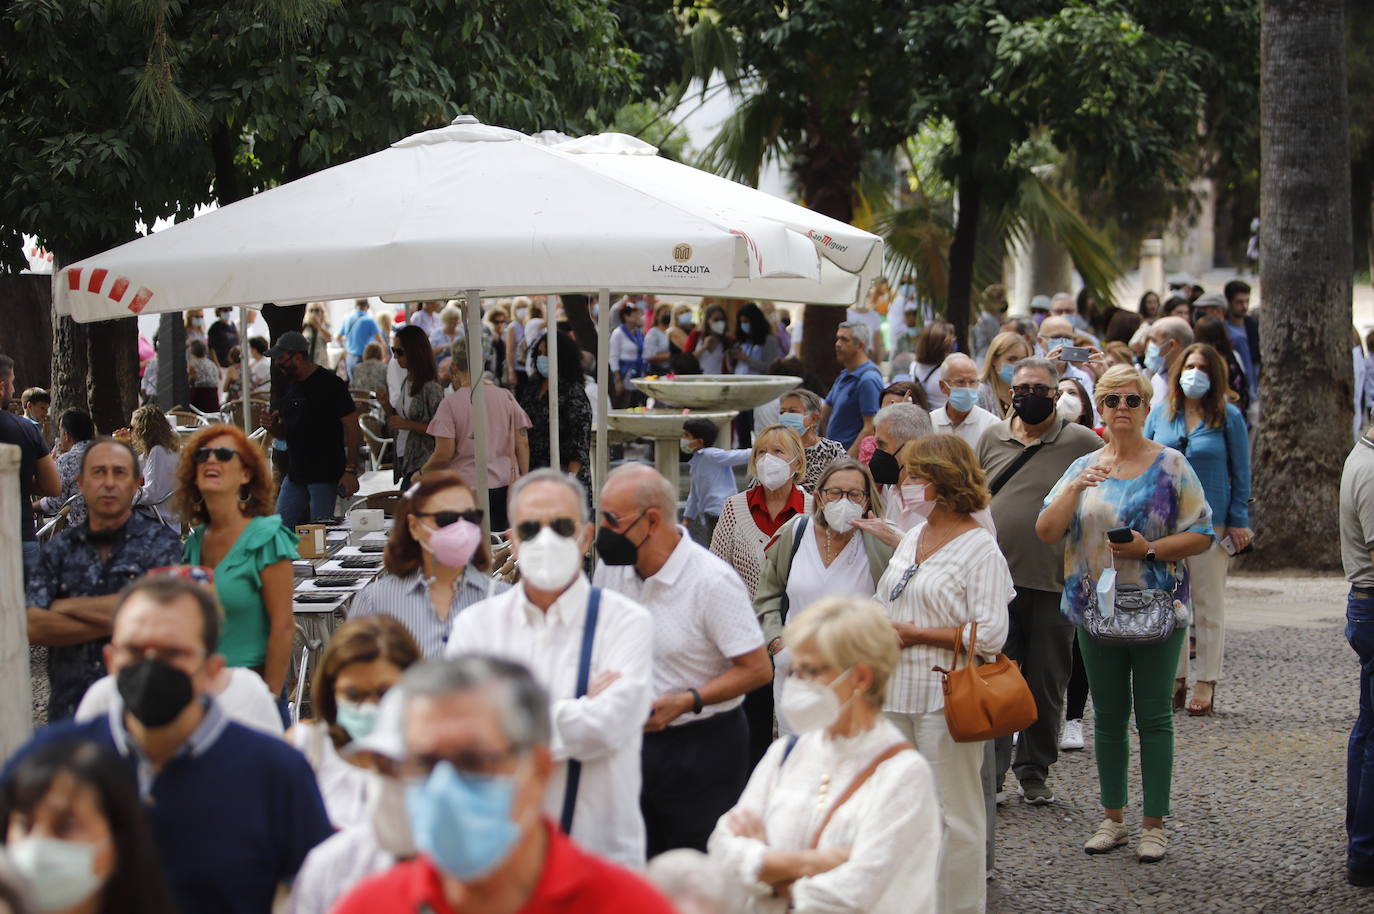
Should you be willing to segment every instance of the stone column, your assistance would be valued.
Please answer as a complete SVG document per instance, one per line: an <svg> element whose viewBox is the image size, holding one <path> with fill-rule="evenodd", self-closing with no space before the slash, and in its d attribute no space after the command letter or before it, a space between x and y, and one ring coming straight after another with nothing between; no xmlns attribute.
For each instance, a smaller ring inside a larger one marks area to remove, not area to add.
<svg viewBox="0 0 1374 914"><path fill-rule="evenodd" d="M0 445L0 757L7 758L28 739L32 731L31 682L23 584L20 531L20 487L17 479L20 468L20 449L13 445Z"/></svg>
<svg viewBox="0 0 1374 914"><path fill-rule="evenodd" d="M1144 239L1141 244L1140 263L1140 294L1142 295L1147 291L1153 291L1159 296L1161 304L1167 296L1165 287L1164 242L1161 238Z"/></svg>

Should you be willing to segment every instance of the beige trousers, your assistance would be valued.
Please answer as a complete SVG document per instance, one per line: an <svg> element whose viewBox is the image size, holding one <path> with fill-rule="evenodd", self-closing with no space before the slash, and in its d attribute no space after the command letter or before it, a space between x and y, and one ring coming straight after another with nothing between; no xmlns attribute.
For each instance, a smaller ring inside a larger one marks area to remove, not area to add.
<svg viewBox="0 0 1374 914"><path fill-rule="evenodd" d="M986 908L986 869L987 811L984 799L981 774L985 747L983 742L957 743L951 738L942 709L924 714L887 713L888 718L916 747L932 766L945 825L945 838L940 867L940 894L943 914L983 914Z"/></svg>
<svg viewBox="0 0 1374 914"><path fill-rule="evenodd" d="M1222 679L1223 665L1225 602L1225 581L1231 558L1220 544L1223 527L1216 527L1216 539L1206 551L1185 560L1189 572L1197 649L1197 657L1193 670L1196 680L1214 682ZM1185 649L1180 651L1177 673L1177 678L1187 678L1190 666L1189 651Z"/></svg>

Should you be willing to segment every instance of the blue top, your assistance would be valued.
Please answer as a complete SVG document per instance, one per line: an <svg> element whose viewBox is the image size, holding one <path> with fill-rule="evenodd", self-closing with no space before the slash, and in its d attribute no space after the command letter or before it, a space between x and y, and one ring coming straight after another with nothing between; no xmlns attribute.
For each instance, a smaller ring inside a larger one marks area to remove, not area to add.
<svg viewBox="0 0 1374 914"><path fill-rule="evenodd" d="M375 320L365 312L356 311L346 319L342 328L342 332L346 340L346 347L348 354L361 358L367 344L374 341L380 333L380 327Z"/></svg>
<svg viewBox="0 0 1374 914"><path fill-rule="evenodd" d="M1258 382L1257 373L1254 368L1248 335L1244 325L1237 327L1228 321L1224 322L1228 337L1238 360L1246 375L1247 383L1252 400L1258 396Z"/></svg>
<svg viewBox="0 0 1374 914"><path fill-rule="evenodd" d="M690 487L683 514L685 518L699 518L706 514L719 516L726 499L738 493L732 467L747 464L752 453L750 449L725 449L706 447L694 452L689 461Z"/></svg>
<svg viewBox="0 0 1374 914"><path fill-rule="evenodd" d="M1150 542L1178 533L1193 532L1214 538L1212 517L1200 483L1186 458L1177 451L1164 446L1149 467L1136 477L1125 479L1110 477L1081 493L1065 539L1065 582L1060 611L1074 625L1082 625L1085 611L1095 597L1097 579L1109 566L1117 570L1117 584L1171 591L1177 600L1188 603L1190 599L1187 563L1113 558L1106 532L1123 525L1139 532ZM1091 452L1073 462L1045 498L1042 508L1050 506L1066 485L1102 458L1098 452Z"/></svg>
<svg viewBox="0 0 1374 914"><path fill-rule="evenodd" d="M178 533L135 510L115 535L103 560L96 545L89 540L89 523L63 530L42 547L27 579L26 606L47 610L56 599L113 595L153 568L181 564L182 548ZM48 703L48 720L53 722L72 716L89 686L107 673L102 651L109 638L100 638L83 643L48 648L47 665L51 688Z"/></svg>
<svg viewBox="0 0 1374 914"><path fill-rule="evenodd" d="M215 701L206 698L206 716L177 754L156 772L123 727L121 702L109 714L81 724L68 721L42 729L8 761L2 777L7 781L19 761L39 746L59 740L87 740L110 748L127 763L131 784L137 785L163 872L178 910L200 914L268 914L278 884L293 878L310 850L333 833L312 770L302 754L286 742L229 721Z"/></svg>
<svg viewBox="0 0 1374 914"><path fill-rule="evenodd" d="M874 416L879 411L883 381L880 369L871 361L867 361L856 369L843 371L836 380L826 398L831 410L826 437L839 441L847 449L852 446L863 426L864 419Z"/></svg>
<svg viewBox="0 0 1374 914"><path fill-rule="evenodd" d="M1250 463L1248 435L1243 416L1235 405L1227 403L1225 426L1211 428L1204 423L1190 431L1186 429L1185 413L1173 417L1167 402L1150 412L1144 428L1145 435L1153 440L1184 453L1201 483L1216 526L1249 527L1248 507L1251 491Z"/></svg>

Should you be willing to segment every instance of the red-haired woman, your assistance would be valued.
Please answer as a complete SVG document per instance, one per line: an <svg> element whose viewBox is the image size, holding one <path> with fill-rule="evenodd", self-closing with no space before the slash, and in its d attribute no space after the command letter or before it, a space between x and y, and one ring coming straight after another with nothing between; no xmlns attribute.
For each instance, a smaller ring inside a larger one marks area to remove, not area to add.
<svg viewBox="0 0 1374 914"><path fill-rule="evenodd" d="M297 537L274 512L270 467L264 454L237 426L213 425L197 431L183 448L176 475L177 487L174 502L182 517L193 529L184 547L184 562L214 569L215 586L225 617L219 648L229 667L249 667L262 675L273 695L281 694L289 665L294 626L292 595L294 583L292 562L297 556Z"/></svg>
<svg viewBox="0 0 1374 914"><path fill-rule="evenodd" d="M378 615L392 616L412 634L426 659L441 658L456 614L465 608L509 587L490 577L491 557L481 532L482 511L477 507L474 489L458 474L448 471L430 471L410 489L397 512L384 555L386 573L362 590L351 603L350 618Z"/></svg>

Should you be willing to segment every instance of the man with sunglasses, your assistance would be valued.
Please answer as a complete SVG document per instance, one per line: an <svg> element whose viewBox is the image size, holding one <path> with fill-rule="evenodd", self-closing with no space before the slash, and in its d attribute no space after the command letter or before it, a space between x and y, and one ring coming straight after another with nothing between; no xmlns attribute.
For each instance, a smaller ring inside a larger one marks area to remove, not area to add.
<svg viewBox="0 0 1374 914"><path fill-rule="evenodd" d="M527 667L487 656L463 655L446 661L422 663L408 670L398 689L404 696L402 723L403 774L412 837L421 854L357 885L331 910L338 914L451 914L458 911L602 914L672 914L674 908L643 879L586 851L584 842L570 841L546 814L549 797L559 795L560 748L557 727L560 701L550 696Z"/></svg>
<svg viewBox="0 0 1374 914"><path fill-rule="evenodd" d="M1046 495L1076 458L1101 448L1103 442L1090 429L1059 417L1057 409L1059 373L1054 363L1034 356L1017 362L1011 389L1013 416L991 426L980 439L976 453L992 494L991 508L999 544L1011 571L1017 595L1008 607L1010 628L1004 652L1019 663L1037 704L1038 720L1019 735L1014 766L1027 804L1040 805L1054 802L1053 790L1046 785L1049 769L1057 761L1060 719L1072 661L1074 629L1059 610L1064 583L1064 543L1046 544L1035 535L1035 525ZM997 793L1013 760L1011 737L1004 737L996 743Z"/></svg>
<svg viewBox="0 0 1374 914"><path fill-rule="evenodd" d="M591 587L583 573L583 560L593 541L585 491L575 478L544 468L519 479L512 488L510 504L514 552L521 578L519 586L461 611L455 619L444 655L476 653L500 657L528 666L551 696L553 766L544 803L545 812L582 846L626 866L641 867L645 860L645 826L639 810L641 727L649 713L653 658L653 625L645 609L622 594Z"/></svg>
<svg viewBox="0 0 1374 914"><path fill-rule="evenodd" d="M644 730L641 805L648 836L648 856L683 846L703 850L717 820L735 804L749 777L749 731L742 705L744 694L772 682L772 667L747 589L734 569L695 541L677 521L677 493L661 474L647 465L627 464L609 474L601 495L602 516L596 542L601 561L593 582L640 602L653 619L653 702L651 712L640 718Z"/></svg>
<svg viewBox="0 0 1374 914"><path fill-rule="evenodd" d="M284 741L228 720L211 687L225 664L217 650L220 621L218 605L211 590L176 576L152 575L135 582L119 596L113 619L113 639L103 648L104 660L120 694L110 712L87 722L68 721L41 730L8 761L4 777L9 778L19 760L38 747L68 740L90 740L112 749L125 764L149 823L160 867L179 911L206 914L262 914L271 910L278 888L294 876L309 851L332 833L313 772L302 755Z"/></svg>
<svg viewBox="0 0 1374 914"><path fill-rule="evenodd" d="M142 482L138 458L127 442L110 438L95 438L84 453L77 483L89 509L83 523L63 530L42 547L27 582L26 595L29 643L48 646L47 670L50 683L48 721L55 721L72 716L87 689L105 674L102 651L111 634L111 622L121 588L153 568L180 563L183 550L178 533L132 508Z"/></svg>

